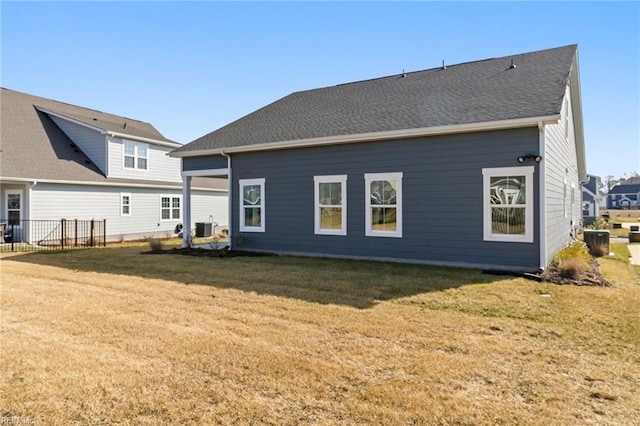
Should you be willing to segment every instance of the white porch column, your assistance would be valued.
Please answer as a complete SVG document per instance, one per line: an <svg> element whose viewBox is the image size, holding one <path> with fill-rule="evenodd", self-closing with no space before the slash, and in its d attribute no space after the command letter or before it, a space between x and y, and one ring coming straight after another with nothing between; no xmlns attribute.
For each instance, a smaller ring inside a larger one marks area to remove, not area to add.
<svg viewBox="0 0 640 426"><path fill-rule="evenodd" d="M183 176L183 238L182 247L190 247L192 242L191 239L191 184L192 176Z"/></svg>

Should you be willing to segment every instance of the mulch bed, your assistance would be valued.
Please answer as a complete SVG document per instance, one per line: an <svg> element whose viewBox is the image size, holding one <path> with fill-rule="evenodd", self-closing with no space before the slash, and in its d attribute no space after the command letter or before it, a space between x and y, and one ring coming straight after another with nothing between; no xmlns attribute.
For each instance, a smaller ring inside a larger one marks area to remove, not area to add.
<svg viewBox="0 0 640 426"><path fill-rule="evenodd" d="M228 245L220 249L209 249L189 247L179 248L174 248L166 250L153 250L142 253L145 254L177 254L187 256L220 258L229 257L252 257L275 256L275 254L240 250L230 250Z"/></svg>
<svg viewBox="0 0 640 426"><path fill-rule="evenodd" d="M590 262L591 266L591 270L587 271L577 278L566 277L562 273L556 266L550 265L545 271L538 275L541 281L563 285L593 286L606 287L612 287L611 283L606 280L601 274L599 264L595 258L591 258Z"/></svg>

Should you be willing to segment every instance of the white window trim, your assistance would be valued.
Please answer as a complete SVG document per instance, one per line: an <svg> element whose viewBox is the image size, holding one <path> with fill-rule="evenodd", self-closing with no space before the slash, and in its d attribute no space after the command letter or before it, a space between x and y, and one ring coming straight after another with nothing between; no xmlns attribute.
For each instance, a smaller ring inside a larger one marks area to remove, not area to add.
<svg viewBox="0 0 640 426"><path fill-rule="evenodd" d="M365 235L375 237L383 237L402 238L402 186L403 172L394 172L392 173L369 173L364 175L365 181ZM396 195L396 231L381 231L372 229L372 219L371 210L373 206L371 204L371 182L379 180L397 180Z"/></svg>
<svg viewBox="0 0 640 426"><path fill-rule="evenodd" d="M533 199L534 183L533 179L534 171L534 166L527 166L523 167L482 168L483 180L483 225L484 241L512 242L533 243L534 229L534 212ZM525 190L525 235L519 235L495 234L492 231L492 219L490 189L492 177L501 177L503 176L525 176L526 183Z"/></svg>
<svg viewBox="0 0 640 426"><path fill-rule="evenodd" d="M22 226L22 221L25 220L24 214L25 214L24 202L25 200L24 195L24 191L19 189L9 189L5 191L5 198L4 202L7 224L9 227L9 210L8 203L9 195L19 195L20 197L19 221L18 225L12 225L18 229ZM1 239L4 236L0 236Z"/></svg>
<svg viewBox="0 0 640 426"><path fill-rule="evenodd" d="M126 216L131 216L132 207L131 204L132 199L131 194L132 193L120 193L120 215L121 217ZM128 205L129 209L129 213L124 213L122 208L126 205L122 202L124 197L128 197L129 202Z"/></svg>
<svg viewBox="0 0 640 426"><path fill-rule="evenodd" d="M346 184L347 180L347 175L324 175L322 176L314 176L314 233L320 235L334 235L343 236L347 235L347 188ZM341 183L341 205L321 206L323 207L341 207L341 221L342 225L341 229L321 229L321 219L319 197L320 193L319 189L321 183Z"/></svg>
<svg viewBox="0 0 640 426"><path fill-rule="evenodd" d="M160 202L159 209L160 209L159 214L159 220L162 222L178 221L182 219L183 214L182 210L183 206L182 196L178 195L161 195L159 201ZM169 198L169 211L170 219L163 219L162 214L163 207L162 206L162 198ZM178 218L173 218L173 201L175 198L179 199L180 207L180 213Z"/></svg>
<svg viewBox="0 0 640 426"><path fill-rule="evenodd" d="M265 201L265 178L257 178L255 179L239 179L239 230L242 232L265 232L265 220L266 216ZM260 192L261 200L259 206L261 210L261 226L257 227L245 226L244 206L243 201L244 186L252 186L256 185L260 186Z"/></svg>
<svg viewBox="0 0 640 426"><path fill-rule="evenodd" d="M148 144L126 140L122 140L122 164L123 170L134 170L143 172L147 172L150 167L149 154L150 152ZM126 144L130 144L134 146L134 156L133 154L134 162L134 167L127 167L125 158L128 156L125 149ZM138 155L138 147L143 145L146 149L147 154L145 158ZM142 158L146 159L146 169L138 168L138 158Z"/></svg>

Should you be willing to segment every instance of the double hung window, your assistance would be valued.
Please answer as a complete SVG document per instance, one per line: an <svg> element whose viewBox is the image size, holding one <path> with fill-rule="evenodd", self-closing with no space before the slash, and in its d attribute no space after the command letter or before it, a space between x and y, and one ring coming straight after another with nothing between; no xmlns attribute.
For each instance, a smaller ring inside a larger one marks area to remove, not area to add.
<svg viewBox="0 0 640 426"><path fill-rule="evenodd" d="M403 172L398 173L379 173L365 174L365 202L366 206L365 217L366 224L365 235L369 236L402 238L402 184Z"/></svg>
<svg viewBox="0 0 640 426"><path fill-rule="evenodd" d="M136 143L128 141L123 141L124 167L126 169L132 169L147 170L148 166L148 145L141 143Z"/></svg>
<svg viewBox="0 0 640 426"><path fill-rule="evenodd" d="M335 175L333 176L314 176L314 208L315 234L326 235L347 235L346 222L346 187L347 175Z"/></svg>
<svg viewBox="0 0 640 426"><path fill-rule="evenodd" d="M240 209L240 231L247 232L265 232L265 197L265 178L259 179L239 179Z"/></svg>
<svg viewBox="0 0 640 426"><path fill-rule="evenodd" d="M483 215L485 241L526 242L533 242L533 179L534 167L523 167L493 168L483 169L484 202Z"/></svg>
<svg viewBox="0 0 640 426"><path fill-rule="evenodd" d="M180 212L181 208L180 197L170 197L161 197L161 220L176 220L180 219Z"/></svg>

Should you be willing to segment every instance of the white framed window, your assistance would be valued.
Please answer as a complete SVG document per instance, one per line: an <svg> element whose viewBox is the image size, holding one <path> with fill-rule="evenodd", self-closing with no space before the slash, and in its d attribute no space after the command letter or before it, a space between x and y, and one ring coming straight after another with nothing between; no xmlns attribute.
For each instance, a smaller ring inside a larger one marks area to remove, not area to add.
<svg viewBox="0 0 640 426"><path fill-rule="evenodd" d="M180 220L181 204L181 197L175 196L162 196L161 199L160 213L160 217L162 221L173 220Z"/></svg>
<svg viewBox="0 0 640 426"><path fill-rule="evenodd" d="M265 178L260 178L256 179L239 179L240 208L239 213L240 217L239 226L240 231L245 232L265 232Z"/></svg>
<svg viewBox="0 0 640 426"><path fill-rule="evenodd" d="M143 143L139 143L128 141L123 141L123 167L126 169L148 170L148 145Z"/></svg>
<svg viewBox="0 0 640 426"><path fill-rule="evenodd" d="M522 242L533 243L533 182L534 166L520 167L490 168L483 169L483 217L484 241Z"/></svg>
<svg viewBox="0 0 640 426"><path fill-rule="evenodd" d="M333 175L331 176L314 176L314 226L315 234L326 235L346 235L347 231L346 226L346 195L346 187L347 175Z"/></svg>
<svg viewBox="0 0 640 426"><path fill-rule="evenodd" d="M402 184L403 172L397 172L395 173L377 173L365 174L365 219L366 223L365 236L384 237L391 237L402 238Z"/></svg>
<svg viewBox="0 0 640 426"><path fill-rule="evenodd" d="M129 193L120 193L120 215L123 216L130 216L131 214L131 194Z"/></svg>
<svg viewBox="0 0 640 426"><path fill-rule="evenodd" d="M8 223L8 225L17 226L21 226L23 207L22 203L23 191L21 190L7 190L5 195L6 199L6 208Z"/></svg>

